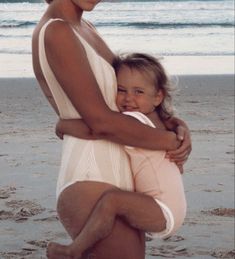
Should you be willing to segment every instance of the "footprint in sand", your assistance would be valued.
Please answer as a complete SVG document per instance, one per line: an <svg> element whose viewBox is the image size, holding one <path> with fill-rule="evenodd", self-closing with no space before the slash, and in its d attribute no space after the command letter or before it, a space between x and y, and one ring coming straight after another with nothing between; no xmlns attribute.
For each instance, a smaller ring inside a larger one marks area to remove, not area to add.
<svg viewBox="0 0 235 259"><path fill-rule="evenodd" d="M164 240L166 241L175 242L179 242L185 240L185 238L181 236L177 235L174 235L170 237Z"/></svg>
<svg viewBox="0 0 235 259"><path fill-rule="evenodd" d="M28 244L38 247L42 248L46 248L48 243L50 240L30 240L32 241L27 241L27 245Z"/></svg>
<svg viewBox="0 0 235 259"><path fill-rule="evenodd" d="M202 210L201 212L205 214L217 216L233 217L235 216L235 209L231 208L214 208L216 209L208 210L204 210L206 211Z"/></svg>
<svg viewBox="0 0 235 259"><path fill-rule="evenodd" d="M35 202L27 200L12 200L10 201L5 202L5 203L6 206L12 210L7 211L3 210L4 211L0 211L0 220L9 219L14 220L17 222L24 221L28 219L28 218L38 214L42 213L45 209Z"/></svg>
<svg viewBox="0 0 235 259"><path fill-rule="evenodd" d="M4 259L8 259L23 258L30 258L25 256L27 256L33 253L30 251L21 251L19 252L0 252L0 258Z"/></svg>
<svg viewBox="0 0 235 259"><path fill-rule="evenodd" d="M218 250L211 252L211 255L216 258L232 258L234 259L235 257L235 249L228 251L224 251Z"/></svg>
<svg viewBox="0 0 235 259"><path fill-rule="evenodd" d="M191 255L188 251L186 246L179 246L165 245L157 248L153 246L148 247L147 252L148 255L155 256L159 256L167 258L174 258L178 256L185 256L190 257Z"/></svg>
<svg viewBox="0 0 235 259"><path fill-rule="evenodd" d="M14 214L12 211L8 211L2 210L0 212L0 220L5 220L13 218Z"/></svg>
<svg viewBox="0 0 235 259"><path fill-rule="evenodd" d="M41 218L37 218L33 220L36 221L49 221L47 222L58 221L59 219L60 218L56 215L52 215L52 216Z"/></svg>
<svg viewBox="0 0 235 259"><path fill-rule="evenodd" d="M23 245L22 250L26 251L30 251L31 252L36 251L41 248L45 249L46 248L49 241L50 240L42 241L33 240L31 241L27 241L26 244Z"/></svg>
<svg viewBox="0 0 235 259"><path fill-rule="evenodd" d="M14 187L5 187L1 189L0 190L0 199L7 199L12 195L10 194L14 194L16 190L16 188Z"/></svg>

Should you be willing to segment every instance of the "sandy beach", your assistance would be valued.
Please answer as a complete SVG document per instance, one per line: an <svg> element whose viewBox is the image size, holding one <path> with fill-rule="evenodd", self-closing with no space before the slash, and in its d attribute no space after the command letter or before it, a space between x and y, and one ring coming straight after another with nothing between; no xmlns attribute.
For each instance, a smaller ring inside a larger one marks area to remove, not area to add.
<svg viewBox="0 0 235 259"><path fill-rule="evenodd" d="M190 158L185 167L184 180L188 206L187 216L184 225L176 235L167 240L147 240L146 259L161 258L234 258L235 254L234 245L234 89L234 77L230 75L217 75L181 75L173 79L178 82L178 89L175 95L175 105L177 109L177 114L187 122L191 130L193 143L193 150ZM34 78L0 78L0 204L0 259L21 258L34 259L45 258L45 248L48 241L55 241L67 244L70 240L59 221L56 212L55 189L60 160L61 141L54 135L54 127L57 119L55 113L50 107L37 84Z"/></svg>

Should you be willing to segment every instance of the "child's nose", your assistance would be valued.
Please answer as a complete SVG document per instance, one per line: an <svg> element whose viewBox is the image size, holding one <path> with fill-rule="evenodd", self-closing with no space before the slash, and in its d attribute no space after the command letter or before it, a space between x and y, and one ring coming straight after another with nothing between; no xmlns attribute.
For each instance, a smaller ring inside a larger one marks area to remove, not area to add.
<svg viewBox="0 0 235 259"><path fill-rule="evenodd" d="M125 96L125 98L128 102L129 101L132 99L132 95L129 91L129 93L127 92Z"/></svg>

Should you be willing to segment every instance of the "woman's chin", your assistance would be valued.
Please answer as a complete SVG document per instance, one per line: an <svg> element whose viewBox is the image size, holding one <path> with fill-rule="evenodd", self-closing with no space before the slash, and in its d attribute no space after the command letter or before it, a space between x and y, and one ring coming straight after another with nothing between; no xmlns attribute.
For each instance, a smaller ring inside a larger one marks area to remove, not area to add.
<svg viewBox="0 0 235 259"><path fill-rule="evenodd" d="M100 1L90 0L91 1L86 1L88 2L84 5L84 9L82 10L87 11L88 11L88 12L93 10Z"/></svg>
<svg viewBox="0 0 235 259"><path fill-rule="evenodd" d="M83 2L79 4L76 0L71 0L75 3L74 4L79 6L79 8L80 8L84 11L85 11L89 12L93 10L100 1L94 0L88 0Z"/></svg>

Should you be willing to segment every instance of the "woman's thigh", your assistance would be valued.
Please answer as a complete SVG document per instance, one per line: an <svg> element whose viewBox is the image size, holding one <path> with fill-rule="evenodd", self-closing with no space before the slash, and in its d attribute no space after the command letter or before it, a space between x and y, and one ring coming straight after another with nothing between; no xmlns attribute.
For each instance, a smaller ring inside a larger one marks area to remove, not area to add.
<svg viewBox="0 0 235 259"><path fill-rule="evenodd" d="M60 220L71 237L73 239L79 234L93 208L100 197L105 191L117 188L108 184L95 182L77 182L66 188L60 195L58 201L57 208ZM120 219L117 218L112 233L106 238L98 242L93 248L89 250L89 254L94 254L95 256L89 258L101 259L142 259L144 258L145 246L144 234L133 228L132 228Z"/></svg>

